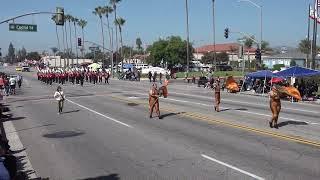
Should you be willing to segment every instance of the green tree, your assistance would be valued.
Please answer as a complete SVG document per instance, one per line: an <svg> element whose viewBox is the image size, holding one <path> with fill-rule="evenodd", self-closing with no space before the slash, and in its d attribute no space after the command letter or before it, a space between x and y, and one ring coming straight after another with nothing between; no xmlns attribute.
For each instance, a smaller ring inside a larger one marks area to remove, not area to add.
<svg viewBox="0 0 320 180"><path fill-rule="evenodd" d="M104 51L105 47L104 42L104 32L103 23L102 16L106 13L105 8L104 8L100 6L98 6L98 8L97 6L93 12L94 15L98 16L100 20L101 30L102 43L103 49L102 51ZM104 64L104 61L103 62Z"/></svg>
<svg viewBox="0 0 320 180"><path fill-rule="evenodd" d="M307 39L304 39L300 41L299 45L299 49L302 53L307 54L311 53L310 52L311 46L311 41Z"/></svg>
<svg viewBox="0 0 320 180"><path fill-rule="evenodd" d="M253 37L252 35L251 38L247 37L244 37L244 41L245 39L244 43L245 47L250 48L252 48L253 44L255 43L253 39L255 39L254 35Z"/></svg>
<svg viewBox="0 0 320 180"><path fill-rule="evenodd" d="M137 49L141 52L142 50L142 41L140 37L139 36L136 40Z"/></svg>
<svg viewBox="0 0 320 180"><path fill-rule="evenodd" d="M261 47L262 51L273 51L272 47L271 49L270 46L269 42L265 41L262 41L262 43Z"/></svg>
<svg viewBox="0 0 320 180"><path fill-rule="evenodd" d="M109 6L105 6L104 8L105 10L105 14L107 21L107 25L109 37L109 47L110 47L112 51L111 51L113 55L113 49L112 36L110 24L109 17L110 13L111 15L113 11L113 8ZM114 59L112 55L112 59L111 63L112 67L114 66L114 61L113 63ZM112 69L112 74L114 74L113 72L113 67Z"/></svg>
<svg viewBox="0 0 320 180"><path fill-rule="evenodd" d="M8 52L8 56L7 54L8 60L10 63L14 63L15 61L15 50L12 44L11 42L9 45Z"/></svg>
<svg viewBox="0 0 320 180"><path fill-rule="evenodd" d="M71 21L73 22L74 30L74 39L75 37L74 41L76 44L75 45L76 57L77 61L76 64L79 65L78 58L79 58L78 55L78 49L77 45L78 47L77 40L77 26L76 25L79 21L79 19L75 17L72 17Z"/></svg>
<svg viewBox="0 0 320 180"><path fill-rule="evenodd" d="M21 54L20 55L21 61L25 60L27 55L27 52L25 48L23 46L20 52Z"/></svg>
<svg viewBox="0 0 320 180"><path fill-rule="evenodd" d="M291 60L290 63L290 67L296 66L297 65L295 60Z"/></svg>
<svg viewBox="0 0 320 180"><path fill-rule="evenodd" d="M85 44L84 33L84 29L87 25L87 21L82 19L80 19L78 23L78 26L81 27L82 33L82 46L81 50L82 54L82 57L84 57Z"/></svg>
<svg viewBox="0 0 320 180"><path fill-rule="evenodd" d="M58 48L54 47L50 48L53 54L56 55L57 51L58 53Z"/></svg>
<svg viewBox="0 0 320 180"><path fill-rule="evenodd" d="M122 47L123 47L122 34L122 28L124 25L126 21L126 20L120 17L116 19L115 24L118 25L120 35L120 39L121 47ZM123 64L123 52L121 52L121 64ZM122 73L123 71L123 65L122 67ZM122 48L120 48L122 49L124 48Z"/></svg>
<svg viewBox="0 0 320 180"><path fill-rule="evenodd" d="M150 55L147 59L148 63L154 65L152 66L156 66L160 65L162 59L166 60L166 50L168 45L168 41L166 40L162 40L160 39L152 44L152 45L147 48L147 50L150 54Z"/></svg>
<svg viewBox="0 0 320 180"><path fill-rule="evenodd" d="M31 52L27 54L27 59L30 60L34 60L39 61L41 58L40 54L37 52Z"/></svg>
<svg viewBox="0 0 320 180"><path fill-rule="evenodd" d="M284 64L275 64L273 67L273 71L278 70L276 71L280 71L282 67L286 67L285 66Z"/></svg>

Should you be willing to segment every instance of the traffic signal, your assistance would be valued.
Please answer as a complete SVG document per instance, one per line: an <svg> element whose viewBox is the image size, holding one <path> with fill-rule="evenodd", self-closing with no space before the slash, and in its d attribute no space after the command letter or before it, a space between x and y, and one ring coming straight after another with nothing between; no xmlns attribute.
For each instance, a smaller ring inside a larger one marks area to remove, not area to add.
<svg viewBox="0 0 320 180"><path fill-rule="evenodd" d="M63 26L64 24L64 8L58 7L56 9L56 22L55 20L56 24L57 25Z"/></svg>
<svg viewBox="0 0 320 180"><path fill-rule="evenodd" d="M78 45L79 47L82 46L82 42L81 38L78 38Z"/></svg>
<svg viewBox="0 0 320 180"><path fill-rule="evenodd" d="M258 61L259 63L261 59L261 49L259 48L257 48L255 55L255 57Z"/></svg>
<svg viewBox="0 0 320 180"><path fill-rule="evenodd" d="M226 28L224 33L224 37L227 39L229 34L229 30L230 29Z"/></svg>

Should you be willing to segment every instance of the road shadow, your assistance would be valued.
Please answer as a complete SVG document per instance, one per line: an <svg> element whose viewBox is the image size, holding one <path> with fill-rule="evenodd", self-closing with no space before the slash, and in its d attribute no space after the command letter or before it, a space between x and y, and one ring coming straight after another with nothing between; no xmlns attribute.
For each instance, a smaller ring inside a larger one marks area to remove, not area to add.
<svg viewBox="0 0 320 180"><path fill-rule="evenodd" d="M238 111L248 111L248 109L246 108L238 108L234 109L230 108L223 108L225 109L220 109L220 112L233 110Z"/></svg>
<svg viewBox="0 0 320 180"><path fill-rule="evenodd" d="M126 105L131 106L138 106L140 104L134 103L129 103Z"/></svg>
<svg viewBox="0 0 320 180"><path fill-rule="evenodd" d="M174 116L186 113L187 112L180 112L176 113L169 113L161 115L160 116L159 118L162 119L167 117Z"/></svg>
<svg viewBox="0 0 320 180"><path fill-rule="evenodd" d="M1 118L2 120L2 122L11 121L13 121L25 119L25 117L11 117L14 115L10 114L2 114Z"/></svg>
<svg viewBox="0 0 320 180"><path fill-rule="evenodd" d="M50 133L42 135L43 137L50 138L66 138L80 136L85 134L85 132L83 131L57 131L59 132Z"/></svg>
<svg viewBox="0 0 320 180"><path fill-rule="evenodd" d="M308 125L308 123L299 121L285 121L280 123L279 122L278 127L281 127L289 125Z"/></svg>
<svg viewBox="0 0 320 180"><path fill-rule="evenodd" d="M89 178L81 179L79 180L120 180L120 178L118 174L109 174L111 175L103 176Z"/></svg>
<svg viewBox="0 0 320 180"><path fill-rule="evenodd" d="M78 112L81 110L72 110L70 111L63 112L60 114L66 114Z"/></svg>
<svg viewBox="0 0 320 180"><path fill-rule="evenodd" d="M248 111L248 109L246 108L238 108L233 110L242 111Z"/></svg>

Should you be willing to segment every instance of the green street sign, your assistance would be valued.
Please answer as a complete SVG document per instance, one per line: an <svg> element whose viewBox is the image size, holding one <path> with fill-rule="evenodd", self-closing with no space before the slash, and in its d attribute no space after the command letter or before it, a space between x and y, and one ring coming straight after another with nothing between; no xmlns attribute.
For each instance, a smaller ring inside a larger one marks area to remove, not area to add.
<svg viewBox="0 0 320 180"><path fill-rule="evenodd" d="M27 24L9 24L9 30L12 31L16 31L31 32L37 32L37 25Z"/></svg>

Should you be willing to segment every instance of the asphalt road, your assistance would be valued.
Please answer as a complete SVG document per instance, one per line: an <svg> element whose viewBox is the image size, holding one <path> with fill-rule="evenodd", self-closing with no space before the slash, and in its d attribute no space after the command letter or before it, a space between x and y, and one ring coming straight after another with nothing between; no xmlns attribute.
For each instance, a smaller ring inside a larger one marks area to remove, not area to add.
<svg viewBox="0 0 320 180"><path fill-rule="evenodd" d="M279 129L270 129L267 125L270 115L267 98L223 93L222 98L222 112L218 113L213 111L213 92L207 89L199 88L194 85L179 83L173 83L169 85L169 98L160 100L162 119L155 118L148 119L147 94L150 84L146 82L132 82L112 80L110 85L99 85L85 84L85 87L69 84L62 87L67 97L63 115L58 115L56 102L52 98L57 85L48 86L36 80L36 76L32 73L23 73L24 80L22 89L18 91L16 96L9 96L5 100L13 114L12 121L19 137L38 176L56 179L196 179L320 179L320 120L319 105L300 103L283 102Z"/></svg>

